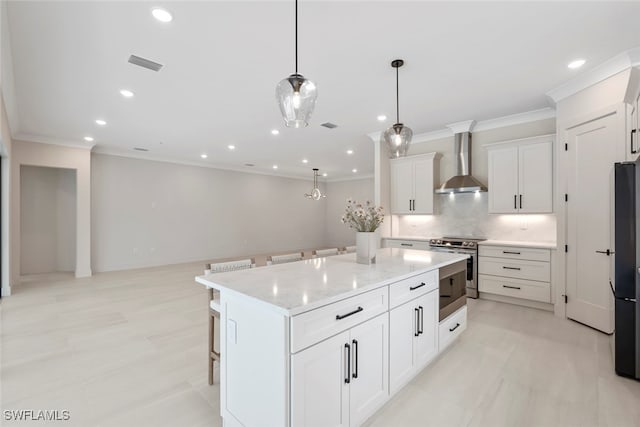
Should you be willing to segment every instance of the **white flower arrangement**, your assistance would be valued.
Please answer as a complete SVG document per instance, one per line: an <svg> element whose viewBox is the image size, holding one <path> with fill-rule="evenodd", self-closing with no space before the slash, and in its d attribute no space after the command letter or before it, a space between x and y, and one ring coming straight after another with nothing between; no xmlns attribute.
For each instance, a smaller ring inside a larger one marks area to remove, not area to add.
<svg viewBox="0 0 640 427"><path fill-rule="evenodd" d="M374 232L384 220L383 208L374 206L370 201L366 201L364 205L352 199L348 199L346 209L340 221L349 227L359 232Z"/></svg>

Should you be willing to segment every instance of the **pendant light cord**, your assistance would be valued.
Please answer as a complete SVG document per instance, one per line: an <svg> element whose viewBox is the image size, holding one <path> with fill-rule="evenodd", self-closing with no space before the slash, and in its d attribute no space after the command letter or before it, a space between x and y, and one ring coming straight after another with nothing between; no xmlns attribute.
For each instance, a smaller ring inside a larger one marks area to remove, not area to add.
<svg viewBox="0 0 640 427"><path fill-rule="evenodd" d="M295 73L298 74L298 0L295 0Z"/></svg>
<svg viewBox="0 0 640 427"><path fill-rule="evenodd" d="M396 67L396 108L397 118L396 123L400 123L399 118L399 67Z"/></svg>

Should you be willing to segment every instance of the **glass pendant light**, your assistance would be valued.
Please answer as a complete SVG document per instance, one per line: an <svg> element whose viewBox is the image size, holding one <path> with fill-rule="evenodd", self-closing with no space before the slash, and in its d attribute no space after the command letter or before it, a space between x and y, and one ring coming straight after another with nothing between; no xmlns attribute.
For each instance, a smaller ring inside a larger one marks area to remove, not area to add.
<svg viewBox="0 0 640 427"><path fill-rule="evenodd" d="M287 127L299 128L307 126L315 105L317 97L317 89L314 83L298 73L298 1L295 0L295 73L279 82L276 88L276 98L278 103L284 120Z"/></svg>
<svg viewBox="0 0 640 427"><path fill-rule="evenodd" d="M315 168L313 169L314 173L314 185L312 190L310 194L305 194L305 197L309 199L316 200L316 201L326 197L326 194L322 194L318 186L318 173L319 169Z"/></svg>
<svg viewBox="0 0 640 427"><path fill-rule="evenodd" d="M391 66L396 69L396 123L382 133L381 138L387 148L388 154L390 158L406 157L413 133L411 129L401 123L399 119L399 74L398 76L399 67L403 66L404 62L402 59L397 59L391 62Z"/></svg>

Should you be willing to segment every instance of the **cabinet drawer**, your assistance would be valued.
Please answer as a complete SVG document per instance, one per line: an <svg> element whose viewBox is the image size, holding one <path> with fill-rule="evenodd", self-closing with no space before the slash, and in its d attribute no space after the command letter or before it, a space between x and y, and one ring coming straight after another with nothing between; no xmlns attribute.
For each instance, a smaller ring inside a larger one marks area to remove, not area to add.
<svg viewBox="0 0 640 427"><path fill-rule="evenodd" d="M389 287L389 300L390 308L394 308L404 303L438 288L438 276L437 271L431 271L391 284Z"/></svg>
<svg viewBox="0 0 640 427"><path fill-rule="evenodd" d="M326 306L295 316L291 318L291 353L295 353L303 349L387 311L388 307L388 285L384 287L342 300Z"/></svg>
<svg viewBox="0 0 640 427"><path fill-rule="evenodd" d="M410 249L429 250L430 246L428 242L420 241L407 240L389 239L385 239L385 247Z"/></svg>
<svg viewBox="0 0 640 427"><path fill-rule="evenodd" d="M551 296L550 283L515 279L509 279L492 276L487 276L480 274L478 288L479 292L495 294L549 303L551 302Z"/></svg>
<svg viewBox="0 0 640 427"><path fill-rule="evenodd" d="M466 329L467 323L467 309L466 305L439 323L439 351L443 350Z"/></svg>
<svg viewBox="0 0 640 427"><path fill-rule="evenodd" d="M495 246L479 245L479 255L483 256L516 259L550 262L550 252L548 249L530 248L519 247L499 246Z"/></svg>
<svg viewBox="0 0 640 427"><path fill-rule="evenodd" d="M533 280L545 282L550 282L550 262L519 260L514 260L497 258L483 257L479 257L479 274L485 274L504 277L528 280Z"/></svg>

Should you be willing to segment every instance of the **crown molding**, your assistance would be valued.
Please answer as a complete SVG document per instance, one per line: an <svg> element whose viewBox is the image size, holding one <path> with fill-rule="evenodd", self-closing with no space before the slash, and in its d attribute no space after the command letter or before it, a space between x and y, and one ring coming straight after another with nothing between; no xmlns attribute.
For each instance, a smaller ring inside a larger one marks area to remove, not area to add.
<svg viewBox="0 0 640 427"><path fill-rule="evenodd" d="M130 158L140 160L151 161L206 168L227 171L275 177L313 182L313 176L306 177L258 170L252 170L248 167L223 164L218 163L178 160L172 158L151 154L148 152L130 152L122 150L110 148L102 146L97 146L93 151L94 154L108 155L118 157Z"/></svg>
<svg viewBox="0 0 640 427"><path fill-rule="evenodd" d="M450 124L447 124L446 127L451 130L454 134L458 133L471 132L476 124L476 120L466 120L468 121L463 121Z"/></svg>
<svg viewBox="0 0 640 427"><path fill-rule="evenodd" d="M576 93L602 81L631 67L640 66L640 46L621 53L593 68L578 75L564 84L545 93L554 104Z"/></svg>
<svg viewBox="0 0 640 427"><path fill-rule="evenodd" d="M12 140L15 141L32 142L51 145L63 146L69 148L73 148L87 150L91 150L97 145L94 143L90 143L74 142L66 140L49 137L40 135L21 133L17 133L16 135L12 136Z"/></svg>
<svg viewBox="0 0 640 427"><path fill-rule="evenodd" d="M418 144L451 137L455 133L460 132L464 132L471 129L475 132L484 131L548 119L556 117L556 112L554 108L548 107L530 111L477 122L473 120L454 123L449 125L444 129L414 135L412 139L412 144ZM366 135L375 142L379 140L381 132L374 132Z"/></svg>
<svg viewBox="0 0 640 427"><path fill-rule="evenodd" d="M370 179L374 179L374 174L367 174L363 175L353 176L341 178L323 178L322 182L329 183L352 181Z"/></svg>

